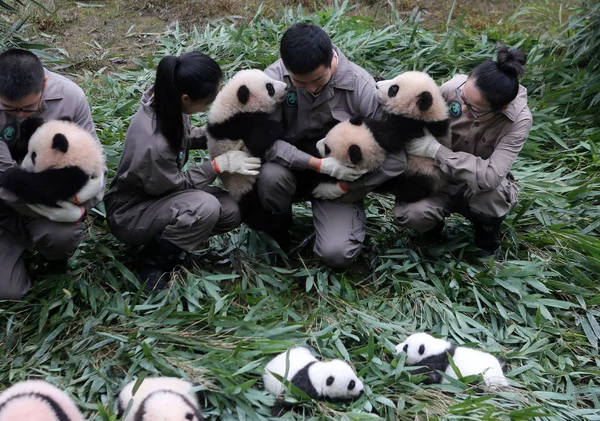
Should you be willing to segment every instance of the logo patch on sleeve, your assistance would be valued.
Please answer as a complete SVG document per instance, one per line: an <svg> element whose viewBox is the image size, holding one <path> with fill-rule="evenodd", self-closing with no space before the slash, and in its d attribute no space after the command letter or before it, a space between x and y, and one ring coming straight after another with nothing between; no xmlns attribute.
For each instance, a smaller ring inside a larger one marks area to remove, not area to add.
<svg viewBox="0 0 600 421"><path fill-rule="evenodd" d="M15 140L16 134L16 129L14 125L8 124L10 125L6 125L2 131L2 138L5 142L9 143L11 143Z"/></svg>
<svg viewBox="0 0 600 421"><path fill-rule="evenodd" d="M462 114L462 108L461 104L457 101L453 100L448 103L449 112L452 117L460 117Z"/></svg>
<svg viewBox="0 0 600 421"><path fill-rule="evenodd" d="M287 94L285 102L288 107L296 107L297 105L298 100L297 97L297 93L293 91L291 91L287 93Z"/></svg>

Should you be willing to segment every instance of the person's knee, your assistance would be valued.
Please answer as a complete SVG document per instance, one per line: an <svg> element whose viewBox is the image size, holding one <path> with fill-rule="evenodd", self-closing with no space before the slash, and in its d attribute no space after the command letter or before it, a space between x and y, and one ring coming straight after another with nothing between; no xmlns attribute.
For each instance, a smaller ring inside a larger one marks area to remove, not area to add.
<svg viewBox="0 0 600 421"><path fill-rule="evenodd" d="M266 163L261 168L261 172L256 186L261 205L267 210L271 212L281 212L285 211L291 207L293 196L296 190L296 180L292 171L280 165L273 163Z"/></svg>
<svg viewBox="0 0 600 421"><path fill-rule="evenodd" d="M49 231L39 238L36 244L36 246L41 255L48 260L59 260L68 259L76 250L82 238L85 225L83 223L79 224L65 224L60 228Z"/></svg>
<svg viewBox="0 0 600 421"><path fill-rule="evenodd" d="M433 211L430 209L419 207L412 204L397 204L394 210L395 217L399 225L412 229L420 233L424 233L432 229L442 221L446 215Z"/></svg>
<svg viewBox="0 0 600 421"><path fill-rule="evenodd" d="M341 270L348 268L356 259L360 254L362 247L361 243L350 243L343 245L330 242L315 246L315 253L322 262L334 269Z"/></svg>
<svg viewBox="0 0 600 421"><path fill-rule="evenodd" d="M31 286L30 279L24 267L19 273L15 273L15 271L9 272L10 274L8 278L4 279L0 276L0 300L21 300L27 293Z"/></svg>
<svg viewBox="0 0 600 421"><path fill-rule="evenodd" d="M218 221L219 226L226 229L228 231L237 227L241 224L242 220L241 212L239 206L234 203L221 203L221 209Z"/></svg>

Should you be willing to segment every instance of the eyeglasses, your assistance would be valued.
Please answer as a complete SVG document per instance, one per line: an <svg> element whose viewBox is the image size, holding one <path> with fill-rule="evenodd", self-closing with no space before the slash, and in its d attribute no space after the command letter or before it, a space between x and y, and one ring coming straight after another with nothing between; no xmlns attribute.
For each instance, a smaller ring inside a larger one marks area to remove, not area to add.
<svg viewBox="0 0 600 421"><path fill-rule="evenodd" d="M476 119L477 119L492 113L496 111L497 110L491 110L481 113L476 112L473 108L471 104L469 104L465 98L464 94L463 87L466 82L466 81L456 88L456 94L460 101L464 103L467 109L468 113L474 117Z"/></svg>
<svg viewBox="0 0 600 421"><path fill-rule="evenodd" d="M44 89L42 89L39 100L38 101L37 107L35 109L25 108L0 108L0 112L13 113L23 113L31 115L38 113L41 111L41 106L43 98Z"/></svg>

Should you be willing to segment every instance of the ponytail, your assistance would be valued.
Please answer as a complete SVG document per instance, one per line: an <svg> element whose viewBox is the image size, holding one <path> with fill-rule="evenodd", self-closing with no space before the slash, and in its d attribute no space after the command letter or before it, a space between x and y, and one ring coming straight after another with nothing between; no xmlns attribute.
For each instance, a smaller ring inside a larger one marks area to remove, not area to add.
<svg viewBox="0 0 600 421"><path fill-rule="evenodd" d="M185 93L194 101L201 100L212 101L216 95L222 79L222 71L218 63L205 54L193 51L179 57L173 56L166 56L159 63L156 74L153 105L156 115L156 124L155 133L160 133L165 137L173 150L177 153L181 148L184 135L184 129L182 109L182 97Z"/></svg>

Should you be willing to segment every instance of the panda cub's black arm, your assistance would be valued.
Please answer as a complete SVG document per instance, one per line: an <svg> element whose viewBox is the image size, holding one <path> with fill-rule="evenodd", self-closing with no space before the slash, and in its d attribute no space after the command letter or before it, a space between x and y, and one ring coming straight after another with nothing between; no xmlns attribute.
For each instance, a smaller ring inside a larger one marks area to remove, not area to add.
<svg viewBox="0 0 600 421"><path fill-rule="evenodd" d="M278 140L283 138L283 128L279 122L266 118L258 124L254 125L250 133L244 140L246 146L252 154L254 156L260 157L262 159L271 146Z"/></svg>
<svg viewBox="0 0 600 421"><path fill-rule="evenodd" d="M66 167L59 169L51 169L36 173L26 171L18 167L7 170L0 178L0 185L12 192L18 197L26 202L34 204L42 204L50 206L56 206L56 202L60 200L68 200L83 188L89 179L86 173L78 167Z"/></svg>

